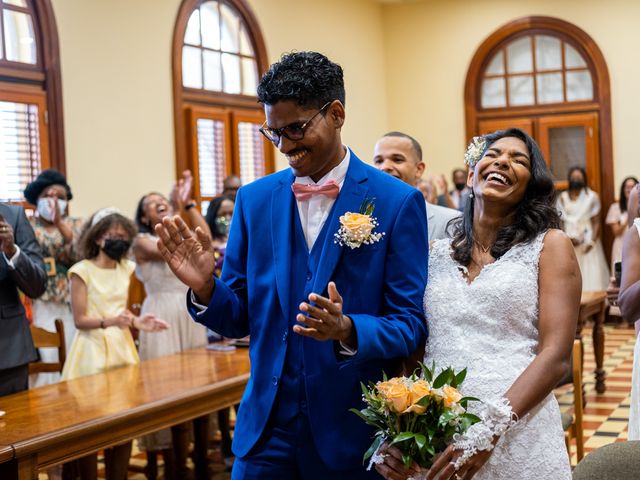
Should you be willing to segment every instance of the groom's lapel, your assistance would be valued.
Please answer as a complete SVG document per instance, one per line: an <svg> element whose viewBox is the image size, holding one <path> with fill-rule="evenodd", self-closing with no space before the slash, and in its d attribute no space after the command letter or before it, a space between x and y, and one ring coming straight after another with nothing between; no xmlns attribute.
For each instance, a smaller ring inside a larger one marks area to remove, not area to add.
<svg viewBox="0 0 640 480"><path fill-rule="evenodd" d="M343 185L328 219L327 231L312 292L325 296L327 285L340 259L345 247L341 247L335 240L334 236L338 231L340 227L339 217L347 212L358 213L363 202L367 196L368 189L367 184L368 177L363 163L351 152L350 165ZM337 290L340 291L340 285Z"/></svg>
<svg viewBox="0 0 640 480"><path fill-rule="evenodd" d="M272 242L276 279L277 291L280 304L285 319L289 322L289 306L292 246L292 234L295 219L293 194L291 188L294 178L293 174L283 177L278 187L272 191L271 214Z"/></svg>

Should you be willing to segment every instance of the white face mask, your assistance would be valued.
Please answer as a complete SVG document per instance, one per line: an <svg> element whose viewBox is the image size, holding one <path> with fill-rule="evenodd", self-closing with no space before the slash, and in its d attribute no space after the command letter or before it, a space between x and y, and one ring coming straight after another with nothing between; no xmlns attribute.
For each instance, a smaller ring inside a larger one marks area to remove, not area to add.
<svg viewBox="0 0 640 480"><path fill-rule="evenodd" d="M51 222L53 219L53 214L49 197L39 198L37 205L37 210L40 216L45 220ZM62 216L66 210L68 202L65 200L57 199L56 203L57 203L59 215Z"/></svg>

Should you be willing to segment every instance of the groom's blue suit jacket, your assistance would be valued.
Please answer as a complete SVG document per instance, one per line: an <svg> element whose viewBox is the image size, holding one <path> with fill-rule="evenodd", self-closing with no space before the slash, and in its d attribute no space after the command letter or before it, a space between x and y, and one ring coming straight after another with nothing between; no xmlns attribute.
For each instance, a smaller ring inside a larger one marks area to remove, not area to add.
<svg viewBox="0 0 640 480"><path fill-rule="evenodd" d="M423 311L423 295L427 278L428 248L425 202L419 191L363 163L352 153L346 179L330 213L316 249L316 270L302 273L295 269L294 241L301 238L297 208L291 188L295 176L288 169L258 180L242 188L238 192L221 279L215 281L215 291L207 309L200 314L188 300L190 312L195 319L226 337L239 338L250 334L251 375L239 411L234 438L234 453L241 457L248 454L264 430L270 415L282 415L282 410L298 408L296 395L277 393L294 371L316 446L324 462L334 469L358 468L371 441L372 432L349 408L362 406L360 382L380 379L383 370L391 371L399 358L406 357L426 341L426 329ZM357 335L357 353L351 357L341 356L339 344L299 336L291 331L299 305L311 291L327 296L327 283L334 280L343 299L343 312L353 320ZM340 229L339 217L346 212L358 212L364 199L375 199L374 216L379 224L374 231L386 233L379 242L353 249L335 244L334 235ZM308 288L291 283L295 282L308 282ZM302 363L298 369L292 362Z"/></svg>

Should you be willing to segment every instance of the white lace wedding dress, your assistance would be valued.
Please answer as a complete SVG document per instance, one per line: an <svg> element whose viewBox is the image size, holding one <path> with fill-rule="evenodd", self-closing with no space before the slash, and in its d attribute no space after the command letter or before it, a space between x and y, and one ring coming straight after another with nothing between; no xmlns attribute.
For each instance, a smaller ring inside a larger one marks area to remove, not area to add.
<svg viewBox="0 0 640 480"><path fill-rule="evenodd" d="M429 335L426 347L425 362L428 366L433 360L440 369L451 365L455 370L468 369L468 374L461 388L463 394L486 400L496 400L503 396L517 378L535 358L538 342L538 262L545 234L541 234L530 243L516 246L492 264L485 266L472 283L468 284L460 266L451 257L450 239L435 241L430 253L428 284L425 293L425 309ZM540 404L501 437L488 461L475 476L473 480L518 479L571 480L571 475L567 451L565 447L559 407L553 394L549 394ZM471 402L470 411L477 411Z"/></svg>

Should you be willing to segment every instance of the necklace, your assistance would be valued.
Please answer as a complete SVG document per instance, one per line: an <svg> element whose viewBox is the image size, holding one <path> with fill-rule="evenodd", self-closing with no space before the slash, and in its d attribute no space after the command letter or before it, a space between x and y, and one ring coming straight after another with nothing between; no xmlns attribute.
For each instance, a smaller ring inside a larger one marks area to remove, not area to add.
<svg viewBox="0 0 640 480"><path fill-rule="evenodd" d="M488 248L483 245L478 241L474 239L474 242L485 254L490 252L492 246L491 244Z"/></svg>

